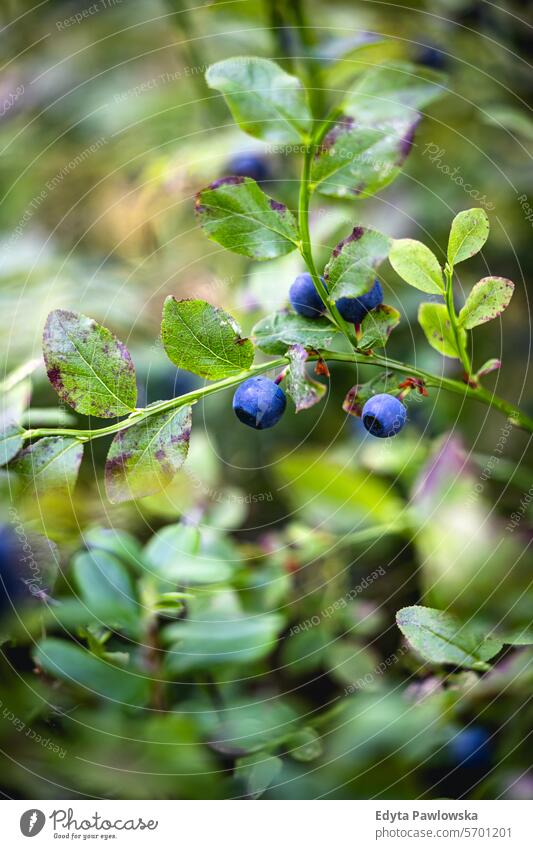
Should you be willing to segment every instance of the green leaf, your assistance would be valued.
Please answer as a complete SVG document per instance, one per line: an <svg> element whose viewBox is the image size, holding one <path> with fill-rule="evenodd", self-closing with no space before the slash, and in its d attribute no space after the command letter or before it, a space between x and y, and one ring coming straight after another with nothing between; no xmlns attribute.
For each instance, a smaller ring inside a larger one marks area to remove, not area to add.
<svg viewBox="0 0 533 849"><path fill-rule="evenodd" d="M396 613L396 618L398 626L412 647L424 658L433 663L444 663L484 671L490 668L487 662L501 650L502 643L486 635L476 626L464 624L453 614L431 608L419 606L405 607Z"/></svg>
<svg viewBox="0 0 533 849"><path fill-rule="evenodd" d="M9 462L20 450L23 444L22 434L24 433L24 429L11 420L0 424L0 467Z"/></svg>
<svg viewBox="0 0 533 849"><path fill-rule="evenodd" d="M509 304L514 291L514 285L510 280L500 277L485 277L475 284L459 314L459 324L467 329L471 329L481 324L499 317Z"/></svg>
<svg viewBox="0 0 533 849"><path fill-rule="evenodd" d="M179 368L184 369L207 379L214 380L239 374L249 368L253 361L254 349L250 340L242 338L239 327L230 315L202 300L178 300L170 296L165 300L161 332L164 349L170 360Z"/></svg>
<svg viewBox="0 0 533 849"><path fill-rule="evenodd" d="M236 764L237 774L244 780L248 795L255 799L259 799L276 780L283 770L283 761L278 757L261 752L239 759Z"/></svg>
<svg viewBox="0 0 533 849"><path fill-rule="evenodd" d="M317 188L321 193L335 196L368 197L392 182L400 172L402 166L412 147L414 135L421 116L419 110L440 94L442 89L442 77L405 63L377 66L362 76L344 101L342 124L367 142L373 131L377 133L376 139L361 152L350 151L346 132L339 126L333 128L330 137L326 136L325 146L334 152L333 159L345 157L344 167L324 180Z"/></svg>
<svg viewBox="0 0 533 849"><path fill-rule="evenodd" d="M305 365L308 358L308 352L300 345L294 345L289 348L287 354L290 361L290 365L286 380L287 380L287 391L294 402L296 409L296 414L302 410L308 409L321 401L326 391L326 386L316 381L309 378L306 373Z"/></svg>
<svg viewBox="0 0 533 849"><path fill-rule="evenodd" d="M52 638L46 638L39 643L34 654L34 660L47 674L52 675L72 685L84 688L91 695L95 695L123 705L142 705L147 701L149 688L149 679L134 670L127 670L95 656L88 651L64 640Z"/></svg>
<svg viewBox="0 0 533 849"><path fill-rule="evenodd" d="M309 319L294 313L279 311L259 321L252 330L252 335L255 339L257 347L269 354L284 354L289 346L300 345L309 350L343 350L343 337L327 318Z"/></svg>
<svg viewBox="0 0 533 849"><path fill-rule="evenodd" d="M43 352L49 380L62 401L68 404L80 413L105 418L111 418L131 413L135 409L136 399L135 370L128 350L110 331L86 316L62 310L54 310L48 315L43 336Z"/></svg>
<svg viewBox="0 0 533 849"><path fill-rule="evenodd" d="M438 260L429 248L421 242L411 239L402 239L393 241L389 256L389 260L396 273L408 284L424 292L436 294L444 294L444 288L442 271Z"/></svg>
<svg viewBox="0 0 533 849"><path fill-rule="evenodd" d="M362 190L361 167L370 157L369 150L383 139L383 133L379 129L359 127L351 116L342 116L332 127L325 136L312 161L310 180L310 191L317 190L326 195L341 197L348 195L358 196Z"/></svg>
<svg viewBox="0 0 533 849"><path fill-rule="evenodd" d="M344 296L349 297L357 297L369 291L375 280L376 270L382 261L388 257L391 241L388 237L377 231L357 225L350 235L341 241L333 251L332 256L325 269L324 276L328 284L329 293L332 301Z"/></svg>
<svg viewBox="0 0 533 849"><path fill-rule="evenodd" d="M167 658L167 668L174 674L181 674L193 669L211 669L222 666L247 665L255 662L270 654L277 644L278 635L284 625L284 618L278 614L241 614L234 612L226 614L215 607L211 610L196 613L194 619L184 620L173 624L164 629L164 639L171 643Z"/></svg>
<svg viewBox="0 0 533 849"><path fill-rule="evenodd" d="M167 526L152 536L145 549L145 557L155 574L164 581L176 585L204 585L224 582L231 579L239 560L238 555L228 540L205 530L201 534L198 529L192 526L179 523Z"/></svg>
<svg viewBox="0 0 533 849"><path fill-rule="evenodd" d="M372 68L358 80L356 84L346 96L343 107L346 112L365 125L371 122L389 119L405 119L406 114L411 113L411 117L442 94L444 90L445 79L442 75L409 63L401 62L389 63Z"/></svg>
<svg viewBox="0 0 533 849"><path fill-rule="evenodd" d="M120 561L112 555L104 551L81 552L74 557L73 564L73 573L80 592L81 597L93 615L98 619L100 610L105 610L115 617L110 623L115 626L132 625L137 624L137 619L141 617L142 611L136 599L132 583L127 571Z"/></svg>
<svg viewBox="0 0 533 849"><path fill-rule="evenodd" d="M392 331L400 322L400 314L396 309L384 304L382 304L367 313L361 324L361 334L358 339L358 347L364 349L368 349L385 346Z"/></svg>
<svg viewBox="0 0 533 849"><path fill-rule="evenodd" d="M110 553L123 562L129 565L138 573L144 573L144 568L141 545L133 535L123 529L115 527L109 528L96 526L83 533L83 541L87 548L101 550Z"/></svg>
<svg viewBox="0 0 533 849"><path fill-rule="evenodd" d="M294 250L298 242L298 232L295 218L285 205L267 196L253 179L240 176L230 176L218 180L196 194L195 209L202 227L208 237L228 250L259 260L268 260L287 254Z"/></svg>
<svg viewBox="0 0 533 849"><path fill-rule="evenodd" d="M64 489L69 491L74 487L83 453L83 445L77 439L62 437L45 437L26 448L17 456L12 465L13 470L21 477L25 489L32 488L36 494L47 493L51 491Z"/></svg>
<svg viewBox="0 0 533 849"><path fill-rule="evenodd" d="M329 160L327 152L320 152L311 176L312 180L311 189L316 189L320 194L341 198L362 199L372 196L392 182L399 174L404 163L412 148L414 137L419 121L419 116L411 121L401 120L388 121L385 128L380 120L381 129L370 126L357 127L349 135L334 127L325 138L323 143L331 151ZM350 143L352 137L361 138L362 149L358 150L358 144L354 141ZM342 126L348 126L353 119L345 115ZM339 166L334 169L335 162Z"/></svg>
<svg viewBox="0 0 533 849"><path fill-rule="evenodd" d="M298 731L287 741L287 745L290 746L288 753L294 760L306 763L317 759L322 754L323 748L321 739L317 732L311 727L305 727Z"/></svg>
<svg viewBox="0 0 533 849"><path fill-rule="evenodd" d="M242 56L220 61L209 67L206 73L207 86L223 93L235 121L246 132L250 135L272 143L291 143L298 142L312 131L312 119L304 89L297 78L288 74L273 61L257 57Z"/></svg>
<svg viewBox="0 0 533 849"><path fill-rule="evenodd" d="M444 304L426 302L420 305L418 313L418 320L423 330L430 345L440 353L446 356L454 358L460 358L459 352L457 348L456 341L446 307ZM460 328L459 331L464 340L466 336L464 329Z"/></svg>
<svg viewBox="0 0 533 849"><path fill-rule="evenodd" d="M471 257L480 251L489 236L489 220L485 211L481 208L474 208L459 213L452 222L447 251L449 264L453 266Z"/></svg>
<svg viewBox="0 0 533 849"><path fill-rule="evenodd" d="M112 503L118 503L160 493L170 483L185 461L188 452L192 414L191 406L168 410L148 417L137 424L116 434L110 447L105 468L105 481L107 496Z"/></svg>

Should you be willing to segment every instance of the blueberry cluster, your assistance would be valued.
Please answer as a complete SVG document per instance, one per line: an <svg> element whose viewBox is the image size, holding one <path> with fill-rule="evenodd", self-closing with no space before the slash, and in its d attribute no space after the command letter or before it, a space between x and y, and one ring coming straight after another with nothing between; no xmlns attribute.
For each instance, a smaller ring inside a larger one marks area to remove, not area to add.
<svg viewBox="0 0 533 849"><path fill-rule="evenodd" d="M317 292L310 274L306 272L297 276L289 291L289 298L292 306L297 313L309 318L317 318L324 313L326 308ZM359 325L368 312L380 305L383 301L383 293L380 282L376 279L370 291L357 298L341 297L336 302L336 306L341 316L347 321L353 324ZM327 290L326 281L321 277L322 282Z"/></svg>
<svg viewBox="0 0 533 849"><path fill-rule="evenodd" d="M286 398L284 392L277 383L263 376L255 376L243 382L236 390L233 401L233 409L241 422L256 429L264 429L272 427L281 419L286 407ZM378 394L369 399L365 404L362 411L362 422L367 431L374 436L384 438L395 436L403 427L406 421L407 413L405 406L398 398L388 394ZM316 289L310 273L302 273L296 277L289 291L290 303L297 313L307 318L316 319L325 313L326 308ZM383 302L383 291L377 279L371 290L358 298L342 297L336 301L337 308L343 318L351 323L359 325L367 313ZM325 288L327 289L325 281L321 278Z"/></svg>

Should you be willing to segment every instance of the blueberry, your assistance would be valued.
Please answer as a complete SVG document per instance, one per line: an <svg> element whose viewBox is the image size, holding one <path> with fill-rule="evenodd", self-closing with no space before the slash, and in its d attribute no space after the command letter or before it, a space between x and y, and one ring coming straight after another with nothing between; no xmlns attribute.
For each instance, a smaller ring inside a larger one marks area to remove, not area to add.
<svg viewBox="0 0 533 849"><path fill-rule="evenodd" d="M373 435L380 438L386 438L396 435L403 427L406 421L407 412L403 403L397 398L388 394L377 394L368 400L363 407L362 414L362 419L364 427Z"/></svg>
<svg viewBox="0 0 533 849"><path fill-rule="evenodd" d="M463 729L452 738L448 745L448 751L451 759L455 764L463 766L475 767L487 766L490 761L490 733L484 728L477 725L473 725Z"/></svg>
<svg viewBox="0 0 533 849"><path fill-rule="evenodd" d="M272 427L281 419L286 407L286 397L281 388L273 381L263 376L255 376L245 381L237 388L233 400L233 408L240 421L247 425L256 429L264 429Z"/></svg>
<svg viewBox="0 0 533 849"><path fill-rule="evenodd" d="M325 312L325 307L314 285L311 275L306 272L297 276L290 288L289 293L289 298L292 306L296 312L303 316L311 318L317 318ZM322 282L326 285L324 279L321 278Z"/></svg>
<svg viewBox="0 0 533 849"><path fill-rule="evenodd" d="M431 44L423 46L419 51L417 56L417 60L419 63L436 70L445 70L448 65L447 56L437 47Z"/></svg>
<svg viewBox="0 0 533 849"><path fill-rule="evenodd" d="M336 301L337 308L341 316L347 321L353 324L360 324L367 313L379 305L383 302L383 293L382 288L378 280L375 280L374 284L370 291L356 298L342 297Z"/></svg>
<svg viewBox="0 0 533 849"><path fill-rule="evenodd" d="M271 171L269 165L264 158L256 154L250 153L240 153L232 158L229 162L226 171L233 176L238 176L249 177L260 183L271 178Z"/></svg>
<svg viewBox="0 0 533 849"><path fill-rule="evenodd" d="M25 586L19 569L22 553L19 541L10 527L0 526L0 617L11 611L12 606L24 593Z"/></svg>

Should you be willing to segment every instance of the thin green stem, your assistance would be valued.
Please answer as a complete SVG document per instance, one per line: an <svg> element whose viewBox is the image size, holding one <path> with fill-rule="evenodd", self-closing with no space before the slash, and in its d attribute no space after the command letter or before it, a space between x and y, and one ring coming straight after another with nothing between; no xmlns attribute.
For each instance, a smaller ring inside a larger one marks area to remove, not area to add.
<svg viewBox="0 0 533 849"><path fill-rule="evenodd" d="M444 270L446 283L445 296L446 306L455 340L457 350L459 353L461 362L464 368L467 378L470 378L472 374L472 365L469 356L467 352L463 334L461 334L455 309L453 294L453 267L446 265Z"/></svg>
<svg viewBox="0 0 533 849"><path fill-rule="evenodd" d="M363 365L370 365L419 378L426 386L446 390L462 397L476 400L487 406L496 408L509 419L511 423L533 434L533 419L522 412L512 404L481 387L475 388L460 381L435 375L419 368L376 354L367 355L356 352L337 352L319 351L309 357L310 361L319 359ZM23 435L24 440L40 438L46 436L57 436L74 437L83 443L127 429L149 417L165 411L193 404L202 398L232 387L255 375L282 368L288 364L288 357L279 358L263 363L237 375L226 378L175 398L159 402L134 412L127 418L108 426L92 430L68 428L34 428L26 430Z"/></svg>
<svg viewBox="0 0 533 849"><path fill-rule="evenodd" d="M350 327L341 316L334 301L330 299L327 290L318 273L313 257L309 226L309 210L310 192L309 187L312 158L316 147L316 141L307 146L305 152L300 186L298 212L298 223L300 238L300 251L311 275L313 282L322 301L339 329L345 336L351 346L356 346L356 341Z"/></svg>

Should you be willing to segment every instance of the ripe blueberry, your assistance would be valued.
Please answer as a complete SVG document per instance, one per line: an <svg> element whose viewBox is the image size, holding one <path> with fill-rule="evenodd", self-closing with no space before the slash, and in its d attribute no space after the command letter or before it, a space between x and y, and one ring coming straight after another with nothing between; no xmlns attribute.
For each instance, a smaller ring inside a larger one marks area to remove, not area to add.
<svg viewBox="0 0 533 849"><path fill-rule="evenodd" d="M370 291L356 298L342 297L336 301L337 308L341 316L347 321L353 324L360 324L367 313L379 305L383 302L383 293L382 288L378 280L375 280L374 284Z"/></svg>
<svg viewBox="0 0 533 849"><path fill-rule="evenodd" d="M419 63L436 70L445 70L448 65L447 56L439 48L432 44L428 44L423 46L418 53L417 60Z"/></svg>
<svg viewBox="0 0 533 849"><path fill-rule="evenodd" d="M24 593L24 584L19 571L19 566L22 555L17 537L9 527L3 525L0 529L0 617L9 612L13 603Z"/></svg>
<svg viewBox="0 0 533 849"><path fill-rule="evenodd" d="M407 412L403 403L397 398L388 394L377 394L368 400L363 407L362 414L362 421L365 428L373 435L380 438L386 438L396 435L403 427L406 421Z"/></svg>
<svg viewBox="0 0 533 849"><path fill-rule="evenodd" d="M477 725L473 725L463 729L452 738L448 745L448 749L451 760L458 765L473 767L487 766L490 761L490 733L484 728Z"/></svg>
<svg viewBox="0 0 533 849"><path fill-rule="evenodd" d="M281 388L273 381L263 376L255 376L245 381L237 388L233 400L233 408L240 421L247 425L256 429L264 429L272 427L281 419L286 407L286 397Z"/></svg>
<svg viewBox="0 0 533 849"><path fill-rule="evenodd" d="M257 182L262 182L271 178L271 171L269 165L264 158L256 154L250 153L241 153L231 158L226 169L230 175L248 177L253 179Z"/></svg>
<svg viewBox="0 0 533 849"><path fill-rule="evenodd" d="M296 312L303 316L311 318L317 318L325 312L325 307L314 285L311 275L306 272L297 276L290 288L289 293L289 298L292 306ZM321 278L321 279L325 286L325 280Z"/></svg>

